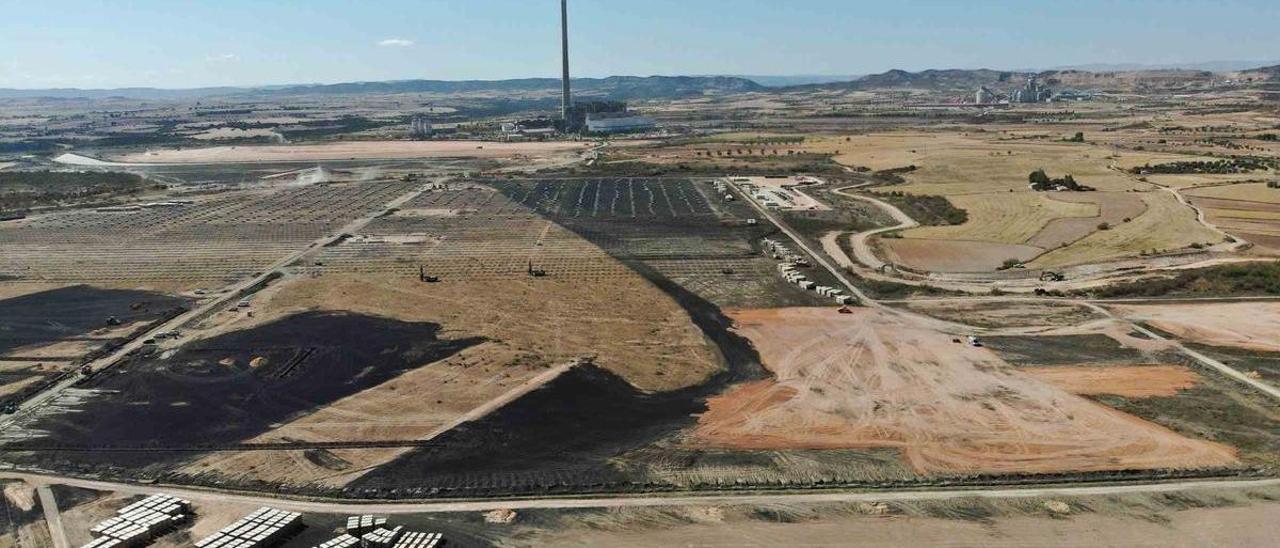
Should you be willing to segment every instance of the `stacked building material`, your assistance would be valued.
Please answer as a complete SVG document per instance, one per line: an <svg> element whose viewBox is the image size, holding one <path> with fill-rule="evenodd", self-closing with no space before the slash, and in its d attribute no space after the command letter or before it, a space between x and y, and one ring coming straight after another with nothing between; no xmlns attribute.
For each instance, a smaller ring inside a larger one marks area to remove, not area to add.
<svg viewBox="0 0 1280 548"><path fill-rule="evenodd" d="M349 534L357 537L382 526L386 524L387 518L371 515L362 515L358 516L351 516L347 518L346 531Z"/></svg>
<svg viewBox="0 0 1280 548"><path fill-rule="evenodd" d="M342 534L316 546L315 548L352 548L357 546L361 543L360 539L350 534Z"/></svg>
<svg viewBox="0 0 1280 548"><path fill-rule="evenodd" d="M380 527L364 534L359 537L365 547L392 547L400 537L403 531L403 526L398 526L393 529L388 529L384 527Z"/></svg>
<svg viewBox="0 0 1280 548"><path fill-rule="evenodd" d="M89 531L94 538L85 548L134 548L148 544L157 537L172 530L175 526L186 521L190 515L190 501L166 495L153 495L126 506L117 511L116 515L99 523Z"/></svg>
<svg viewBox="0 0 1280 548"><path fill-rule="evenodd" d="M195 543L196 548L260 548L277 544L302 527L301 514L266 507L262 507L245 517L227 526L215 533Z"/></svg>
<svg viewBox="0 0 1280 548"><path fill-rule="evenodd" d="M439 533L415 532L407 532L395 543L393 548L437 548L444 545L443 535Z"/></svg>

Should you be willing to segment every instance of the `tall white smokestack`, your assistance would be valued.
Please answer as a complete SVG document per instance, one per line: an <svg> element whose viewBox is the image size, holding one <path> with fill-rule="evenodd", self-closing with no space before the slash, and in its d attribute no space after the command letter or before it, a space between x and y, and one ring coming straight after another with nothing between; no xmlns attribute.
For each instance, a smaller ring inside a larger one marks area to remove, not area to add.
<svg viewBox="0 0 1280 548"><path fill-rule="evenodd" d="M563 88L562 107L562 117L565 123L566 130L569 130L570 118L570 112L572 104L571 95L569 53L568 28L567 0L561 0L562 32L562 84Z"/></svg>

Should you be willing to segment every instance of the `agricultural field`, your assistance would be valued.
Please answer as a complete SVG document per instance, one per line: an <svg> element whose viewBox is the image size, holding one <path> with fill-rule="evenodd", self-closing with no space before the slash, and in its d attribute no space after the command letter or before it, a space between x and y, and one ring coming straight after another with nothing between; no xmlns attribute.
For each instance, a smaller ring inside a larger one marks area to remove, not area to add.
<svg viewBox="0 0 1280 548"><path fill-rule="evenodd" d="M1230 233L1255 245L1262 251L1269 254L1280 254L1280 188L1272 188L1265 183L1256 182L1191 189L1187 194L1191 202L1204 209L1209 222Z"/></svg>
<svg viewBox="0 0 1280 548"><path fill-rule="evenodd" d="M1227 236L1198 222L1195 211L1179 202L1177 196L1124 171L1130 167L1199 158L1105 147L1098 143L1068 143L1048 129L1015 129L998 131L945 131L879 133L845 136L805 136L793 144L811 152L829 154L837 163L866 172L883 185L874 191L944 197L967 214L967 221L957 225L925 226L902 231L897 238L878 239L879 252L895 263L919 271L958 272L993 272L1010 260L1038 268L1055 268L1134 257L1153 252L1163 254L1222 243ZM1068 174L1097 192L1036 192L1027 188L1028 175L1039 168L1056 177ZM784 135L732 134L719 139L766 142L788 138ZM894 174L886 180L879 173Z"/></svg>

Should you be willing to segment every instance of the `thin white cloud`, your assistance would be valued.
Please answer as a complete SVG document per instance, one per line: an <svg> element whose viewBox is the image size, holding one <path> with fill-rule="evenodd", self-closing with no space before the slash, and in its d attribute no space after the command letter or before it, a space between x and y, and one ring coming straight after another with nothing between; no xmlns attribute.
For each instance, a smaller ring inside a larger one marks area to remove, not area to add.
<svg viewBox="0 0 1280 548"><path fill-rule="evenodd" d="M206 61L211 62L226 62L233 61L238 59L238 55L231 53L220 54L210 55L206 57Z"/></svg>
<svg viewBox="0 0 1280 548"><path fill-rule="evenodd" d="M414 41L400 38L388 38L390 39L385 39L377 43L378 46L383 47L409 47L414 45Z"/></svg>

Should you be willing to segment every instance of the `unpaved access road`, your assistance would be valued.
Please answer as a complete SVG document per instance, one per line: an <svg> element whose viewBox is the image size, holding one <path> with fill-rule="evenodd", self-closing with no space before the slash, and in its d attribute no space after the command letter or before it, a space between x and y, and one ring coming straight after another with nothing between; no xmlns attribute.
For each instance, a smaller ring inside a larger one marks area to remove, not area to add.
<svg viewBox="0 0 1280 548"><path fill-rule="evenodd" d="M849 193L849 189L858 188L861 184L833 190L837 194L850 198L871 203L878 206L888 213L898 224L894 226L875 229L858 233L851 236L851 247L857 260L870 268L878 270L884 267L885 263L878 258L872 250L868 242L871 237L890 232L918 227L919 223L897 207L885 201L870 197ZM833 238L839 235L832 233ZM824 238L824 248L826 243Z"/></svg>
<svg viewBox="0 0 1280 548"><path fill-rule="evenodd" d="M807 246L802 237L765 208L735 186L735 190L770 222L789 237L804 251L810 255L840 281L866 306L881 310L889 310L924 318L928 317L892 308L871 298L846 278L841 271L831 266L825 257L831 257L844 266L854 266L853 262L835 240L841 233L829 233L822 239L823 249L828 255L818 254ZM1027 297L1029 299L1057 303L1067 302L1087 307L1110 319L1118 320L1156 341L1168 341L1180 351L1206 366L1258 390L1280 401L1280 389L1246 375L1217 360L1189 348L1177 341L1172 341L1134 322L1120 316L1092 301L1080 299L1060 299ZM935 320L938 325L948 325L953 331L958 328L974 331L973 327ZM910 281L883 276L876 272L870 274L877 279L902 283L914 283ZM989 290L991 284L980 284ZM847 190L855 187L846 187L838 190Z"/></svg>
<svg viewBox="0 0 1280 548"><path fill-rule="evenodd" d="M50 533L54 548L71 548L62 521L60 511L53 493L49 485L45 484L35 486L37 491Z"/></svg>
<svg viewBox="0 0 1280 548"><path fill-rule="evenodd" d="M1140 484L1019 488L915 490L847 492L747 494L667 495L620 497L556 497L533 499L388 503L332 502L296 500L260 495L238 494L196 489L153 485L143 486L131 484L17 473L0 473L0 478L20 479L35 485L58 484L103 491L142 495L162 493L191 500L261 505L297 512L341 514L409 514L455 512L481 512L499 509L567 509L678 506L719 504L728 505L809 503L829 503L949 500L965 498L1002 499L1164 493L1206 489L1248 489L1280 486L1280 478L1249 480L1211 480Z"/></svg>

